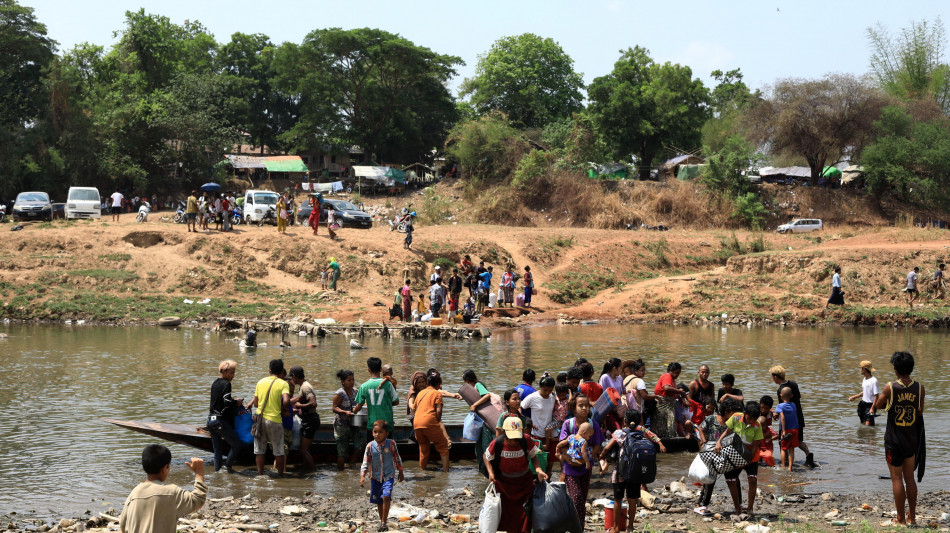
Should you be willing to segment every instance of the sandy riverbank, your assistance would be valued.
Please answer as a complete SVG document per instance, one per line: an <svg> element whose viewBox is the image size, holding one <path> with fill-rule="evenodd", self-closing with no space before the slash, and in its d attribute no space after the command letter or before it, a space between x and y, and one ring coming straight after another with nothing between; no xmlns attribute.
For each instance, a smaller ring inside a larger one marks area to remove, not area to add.
<svg viewBox="0 0 950 533"><path fill-rule="evenodd" d="M138 224L127 214L120 223L84 221L27 224L22 232L6 233L0 257L0 317L30 321L81 321L117 324L151 323L170 314L209 325L221 317L280 319L332 317L338 321L386 322L393 294L407 274L419 289L436 263L457 263L465 253L498 267L510 260L520 268L530 264L539 289L532 308L517 316L486 319L481 324L495 327L574 321L691 322L948 326L945 301L926 301L911 311L903 299L904 276L914 265L920 266L922 281L948 256L947 230L885 227L860 228L830 227L819 233L800 235L761 234L721 230L652 232L574 228L521 228L481 225L419 226L412 251L402 249L401 236L385 227L342 230L337 242L298 226L279 236L274 227L240 226L233 232L187 233L185 226L163 221L159 212L150 223ZM842 265L847 307L825 310L833 265ZM344 268L338 292L322 291L318 273L334 256Z"/></svg>

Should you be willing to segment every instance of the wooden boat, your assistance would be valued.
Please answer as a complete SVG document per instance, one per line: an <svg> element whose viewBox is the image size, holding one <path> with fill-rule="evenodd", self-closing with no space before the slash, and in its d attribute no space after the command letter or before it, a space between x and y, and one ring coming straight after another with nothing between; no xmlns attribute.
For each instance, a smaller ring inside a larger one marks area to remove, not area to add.
<svg viewBox="0 0 950 533"><path fill-rule="evenodd" d="M207 451L212 451L211 435L205 427L192 425L120 420L104 418L102 420L120 427L172 442ZM334 438L332 424L322 424L316 433L310 450L316 462L333 464L336 460L336 443ZM452 443L450 450L450 459L454 460L475 459L475 447L474 442L462 439L462 424L445 426ZM408 439L411 430L410 426L396 426L393 437L397 444L400 455L403 460L418 460L419 454L418 444ZM242 464L250 464L254 463L253 446L247 446L242 450L239 460ZM290 452L288 459L294 462L297 458L298 452ZM433 450L433 457L438 457L438 452Z"/></svg>

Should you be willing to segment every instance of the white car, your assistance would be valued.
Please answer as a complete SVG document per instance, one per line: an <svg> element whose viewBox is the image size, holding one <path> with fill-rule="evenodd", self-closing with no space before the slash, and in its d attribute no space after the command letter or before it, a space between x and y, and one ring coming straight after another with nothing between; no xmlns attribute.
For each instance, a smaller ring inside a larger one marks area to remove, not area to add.
<svg viewBox="0 0 950 533"><path fill-rule="evenodd" d="M98 219L101 218L101 198L98 189L94 187L70 187L65 208L65 219L92 218Z"/></svg>
<svg viewBox="0 0 950 533"><path fill-rule="evenodd" d="M788 223L778 226L776 231L779 233L805 233L822 230L823 226L822 219L796 219Z"/></svg>
<svg viewBox="0 0 950 533"><path fill-rule="evenodd" d="M274 209L276 214L276 206L279 196L276 192L261 190L247 190L245 196L243 211L246 223L257 222L263 218L269 209Z"/></svg>

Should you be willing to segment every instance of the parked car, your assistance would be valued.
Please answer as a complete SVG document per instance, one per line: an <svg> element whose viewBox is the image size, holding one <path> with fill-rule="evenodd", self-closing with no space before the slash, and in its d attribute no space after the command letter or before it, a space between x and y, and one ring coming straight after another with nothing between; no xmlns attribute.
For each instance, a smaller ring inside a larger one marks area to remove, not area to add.
<svg viewBox="0 0 950 533"><path fill-rule="evenodd" d="M96 187L70 187L68 192L65 210L65 219L92 218L98 219L101 218L101 199L99 191Z"/></svg>
<svg viewBox="0 0 950 533"><path fill-rule="evenodd" d="M17 197L14 203L12 215L14 222L24 220L42 220L51 221L53 216L53 210L51 201L47 193L43 192L21 192Z"/></svg>
<svg viewBox="0 0 950 533"><path fill-rule="evenodd" d="M321 212L320 222L325 223L327 219L327 210L331 207L334 209L335 219L343 228L348 227L368 229L372 227L372 217L350 202L342 200L335 200L325 199L323 205L325 206ZM311 210L310 204L303 204L298 208L296 217L299 224L303 225L307 225Z"/></svg>
<svg viewBox="0 0 950 533"><path fill-rule="evenodd" d="M821 219L796 219L788 223L778 226L776 231L779 233L806 233L823 229L823 224Z"/></svg>
<svg viewBox="0 0 950 533"><path fill-rule="evenodd" d="M264 218L268 210L276 210L276 205L279 198L278 193L264 190L249 190L245 193L243 210L244 218L246 223L257 222Z"/></svg>

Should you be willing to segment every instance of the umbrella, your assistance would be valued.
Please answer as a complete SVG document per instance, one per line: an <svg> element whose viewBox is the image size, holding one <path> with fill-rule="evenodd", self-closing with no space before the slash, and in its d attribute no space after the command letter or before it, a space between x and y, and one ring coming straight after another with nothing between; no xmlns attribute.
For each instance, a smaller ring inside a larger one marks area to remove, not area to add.
<svg viewBox="0 0 950 533"><path fill-rule="evenodd" d="M208 182L200 187L201 190L207 192L214 192L219 190L223 187L217 183L212 182Z"/></svg>

